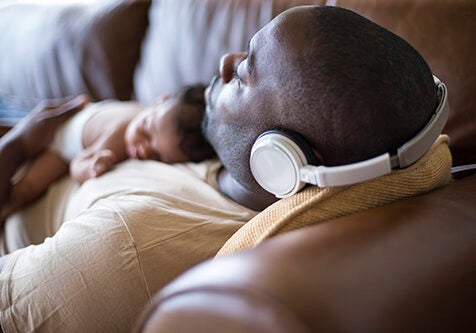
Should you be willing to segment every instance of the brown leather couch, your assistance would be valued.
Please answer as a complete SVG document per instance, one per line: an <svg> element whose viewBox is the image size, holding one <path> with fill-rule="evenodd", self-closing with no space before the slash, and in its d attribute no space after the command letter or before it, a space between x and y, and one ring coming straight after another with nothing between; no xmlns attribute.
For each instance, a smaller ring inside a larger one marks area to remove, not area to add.
<svg viewBox="0 0 476 333"><path fill-rule="evenodd" d="M198 266L176 280L158 295L149 310L141 331L146 332L376 332L467 332L476 330L474 311L476 303L476 289L474 282L476 275L476 177L472 176L432 193L289 233L267 241L254 249Z"/></svg>
<svg viewBox="0 0 476 333"><path fill-rule="evenodd" d="M473 282L476 276L476 173L468 172L457 175L457 180L447 186L424 195L294 231L268 240L251 250L205 263L184 274L158 294L138 325L138 330L149 332L328 332L475 331L476 288ZM391 0L378 2L369 0L326 1L284 0L142 0L132 1L111 0L92 5L60 5L46 9L41 5L25 5L0 8L0 97L13 105L32 107L38 100L59 99L86 92L94 101L107 98L136 99L147 104L162 93L172 93L187 83L206 82L217 72L219 58L225 52L242 50L253 33L282 10L299 4L323 4L343 6L352 9L405 38L423 55L436 75L447 85L449 92L450 116L444 132L450 135L454 165L476 163L476 72L474 37L476 33L476 2L469 0ZM20 18L31 25L16 25Z"/></svg>

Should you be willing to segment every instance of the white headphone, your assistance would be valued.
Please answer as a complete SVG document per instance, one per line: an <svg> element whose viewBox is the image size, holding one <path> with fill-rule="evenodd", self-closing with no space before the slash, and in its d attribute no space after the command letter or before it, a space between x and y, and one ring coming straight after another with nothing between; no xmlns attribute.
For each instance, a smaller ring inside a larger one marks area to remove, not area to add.
<svg viewBox="0 0 476 333"><path fill-rule="evenodd" d="M439 79L433 76L438 90L439 104L427 125L413 138L400 147L395 155L386 153L370 159L355 163L339 166L330 167L313 165L315 158L309 145L298 135L281 130L272 130L262 133L256 140L251 150L250 163L251 171L255 179L262 188L280 198L288 197L296 193L308 183L322 187L349 185L361 182L390 173L392 169L404 168L412 164L422 157L430 148L441 132L448 118L449 108L447 98L447 88Z"/></svg>

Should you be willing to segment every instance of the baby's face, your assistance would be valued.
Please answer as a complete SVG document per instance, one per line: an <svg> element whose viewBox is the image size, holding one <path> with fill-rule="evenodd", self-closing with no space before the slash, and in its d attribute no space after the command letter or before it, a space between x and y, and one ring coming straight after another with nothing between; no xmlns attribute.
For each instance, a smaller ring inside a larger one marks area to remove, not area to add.
<svg viewBox="0 0 476 333"><path fill-rule="evenodd" d="M187 161L189 159L179 146L182 135L178 119L181 108L181 103L174 99L170 99L158 105L153 106L139 113L128 125L125 136L126 148L128 155L132 158L158 160L167 163L175 163Z"/></svg>

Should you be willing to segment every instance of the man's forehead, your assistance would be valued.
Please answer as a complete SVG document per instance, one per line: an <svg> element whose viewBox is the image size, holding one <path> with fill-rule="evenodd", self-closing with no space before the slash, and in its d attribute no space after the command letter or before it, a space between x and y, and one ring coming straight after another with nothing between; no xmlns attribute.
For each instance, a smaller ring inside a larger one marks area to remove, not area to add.
<svg viewBox="0 0 476 333"><path fill-rule="evenodd" d="M305 27L307 19L306 13L309 12L304 8L294 8L280 14L259 31L250 41L251 44L257 44L260 46L270 43L280 48L288 49L285 51L299 51L306 47L305 39Z"/></svg>

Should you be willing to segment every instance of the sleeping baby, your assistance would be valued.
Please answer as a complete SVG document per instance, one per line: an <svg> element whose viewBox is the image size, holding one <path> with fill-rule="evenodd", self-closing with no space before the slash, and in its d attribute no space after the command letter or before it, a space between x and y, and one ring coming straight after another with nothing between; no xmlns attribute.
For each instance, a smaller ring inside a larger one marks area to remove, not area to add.
<svg viewBox="0 0 476 333"><path fill-rule="evenodd" d="M49 150L41 154L23 168L13 179L13 185L8 200L1 209L0 222L17 209L40 196L52 182L67 173L68 167L72 177L81 183L90 178L97 177L111 169L114 165L129 158L157 160L166 163L176 163L189 161L196 162L212 157L215 153L202 134L201 124L205 109L204 93L205 85L197 85L184 88L173 97L163 96L150 107L145 107L135 102L124 102L109 100L97 103L91 103L75 115L58 130Z"/></svg>

